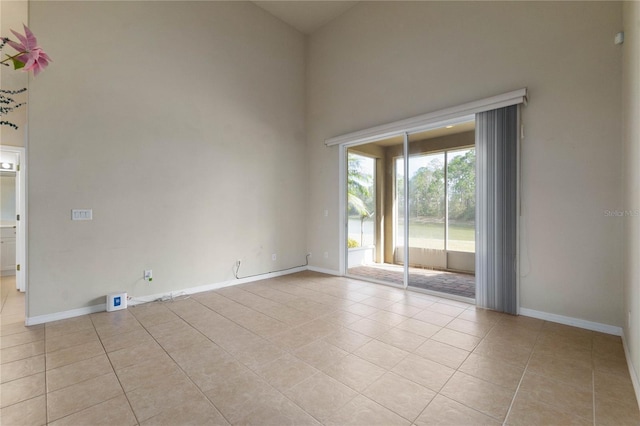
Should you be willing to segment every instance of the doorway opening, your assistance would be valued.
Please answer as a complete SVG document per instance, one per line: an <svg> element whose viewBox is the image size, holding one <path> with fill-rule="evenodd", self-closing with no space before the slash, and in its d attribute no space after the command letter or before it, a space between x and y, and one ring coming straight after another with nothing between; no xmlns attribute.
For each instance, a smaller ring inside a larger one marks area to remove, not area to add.
<svg viewBox="0 0 640 426"><path fill-rule="evenodd" d="M408 286L422 291L443 293L464 299L475 299L475 119L419 132L408 133L366 143L347 147L347 242L347 275L372 281L399 286Z"/></svg>
<svg viewBox="0 0 640 426"><path fill-rule="evenodd" d="M1 146L0 151L0 272L0 309L3 324L25 321L25 301L26 283L25 274L26 238L24 222L26 205L25 201L24 156L26 151L22 147Z"/></svg>

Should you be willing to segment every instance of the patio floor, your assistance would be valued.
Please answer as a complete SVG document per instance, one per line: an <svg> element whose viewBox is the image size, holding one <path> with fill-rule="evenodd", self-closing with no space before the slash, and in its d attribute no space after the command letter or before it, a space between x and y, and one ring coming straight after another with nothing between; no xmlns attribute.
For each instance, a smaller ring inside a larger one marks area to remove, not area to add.
<svg viewBox="0 0 640 426"><path fill-rule="evenodd" d="M475 275L435 270L409 267L409 286L470 298L475 298ZM379 280L399 285L403 285L403 267L400 265L384 264L371 264L371 265L352 267L347 270L350 275Z"/></svg>

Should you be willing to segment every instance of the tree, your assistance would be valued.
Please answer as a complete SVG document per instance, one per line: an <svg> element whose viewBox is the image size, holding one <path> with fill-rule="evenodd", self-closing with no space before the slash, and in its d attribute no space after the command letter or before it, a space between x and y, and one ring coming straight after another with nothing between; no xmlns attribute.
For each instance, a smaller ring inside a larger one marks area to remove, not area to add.
<svg viewBox="0 0 640 426"><path fill-rule="evenodd" d="M474 220L475 216L475 149L470 149L463 155L455 157L449 162L447 172L449 207L449 215L450 219L464 221Z"/></svg>
<svg viewBox="0 0 640 426"><path fill-rule="evenodd" d="M374 180L372 175L363 171L362 164L364 157L350 153L348 155L348 169L347 173L348 185L347 193L348 211L349 214L357 214L360 219L361 246L363 244L364 220L373 216L374 210L373 184Z"/></svg>

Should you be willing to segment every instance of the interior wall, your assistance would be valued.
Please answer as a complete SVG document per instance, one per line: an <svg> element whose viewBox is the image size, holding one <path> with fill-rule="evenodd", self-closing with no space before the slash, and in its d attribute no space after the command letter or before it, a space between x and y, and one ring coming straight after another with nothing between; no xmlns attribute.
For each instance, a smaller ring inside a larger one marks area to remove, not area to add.
<svg viewBox="0 0 640 426"><path fill-rule="evenodd" d="M30 211L28 312L31 317L104 303L106 293L123 290L136 297L233 280L236 259L242 261L240 276L263 273L304 264L306 252L305 209L307 187L304 103L304 36L250 2L65 2L35 1L30 4L30 26L55 62L30 83L30 106L28 206ZM70 209L93 209L93 221L71 221ZM142 280L144 269L153 269L152 284Z"/></svg>
<svg viewBox="0 0 640 426"><path fill-rule="evenodd" d="M23 23L28 25L28 0L2 0L0 3L0 35L4 37L9 37L13 40L17 40L10 30L15 30L24 35L23 27ZM4 118L18 126L17 130L7 126L0 126L0 144L4 145L21 147L25 145L27 116L27 105L24 105L2 118ZM12 90L17 90L28 86L28 74L22 71L17 71L7 67L0 67L0 88ZM18 102L25 102L28 97L28 93L12 96ZM7 46L2 50L2 55L17 53L11 47Z"/></svg>
<svg viewBox="0 0 640 426"><path fill-rule="evenodd" d="M640 192L640 122L638 118L640 114L640 6L638 2L626 1L623 7L625 40L623 46L623 84L622 88L623 98L622 108L624 153L623 158L624 182L624 206L621 210L629 213L617 219L622 221L624 225L624 309L626 318L624 332L628 349L630 353L630 360L635 369L637 380L640 369L640 261Z"/></svg>
<svg viewBox="0 0 640 426"><path fill-rule="evenodd" d="M524 308L617 326L622 326L622 223L605 215L603 211L621 206L621 81L621 48L612 42L622 25L622 11L620 2L362 2L311 36L308 42L307 129L310 187L308 239L311 252L329 252L328 258L314 256L311 261L315 269L339 270L338 175L338 147L325 147L324 139L526 87L530 94L530 104L522 109L525 132L522 149L521 283L519 304Z"/></svg>

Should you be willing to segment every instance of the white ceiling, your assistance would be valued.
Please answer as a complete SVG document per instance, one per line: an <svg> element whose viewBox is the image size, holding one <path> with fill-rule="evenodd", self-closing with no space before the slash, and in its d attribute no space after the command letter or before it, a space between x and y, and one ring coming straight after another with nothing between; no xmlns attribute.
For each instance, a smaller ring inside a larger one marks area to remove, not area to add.
<svg viewBox="0 0 640 426"><path fill-rule="evenodd" d="M345 12L347 10L355 5L358 1L266 1L256 0L255 4L305 34L310 34Z"/></svg>

